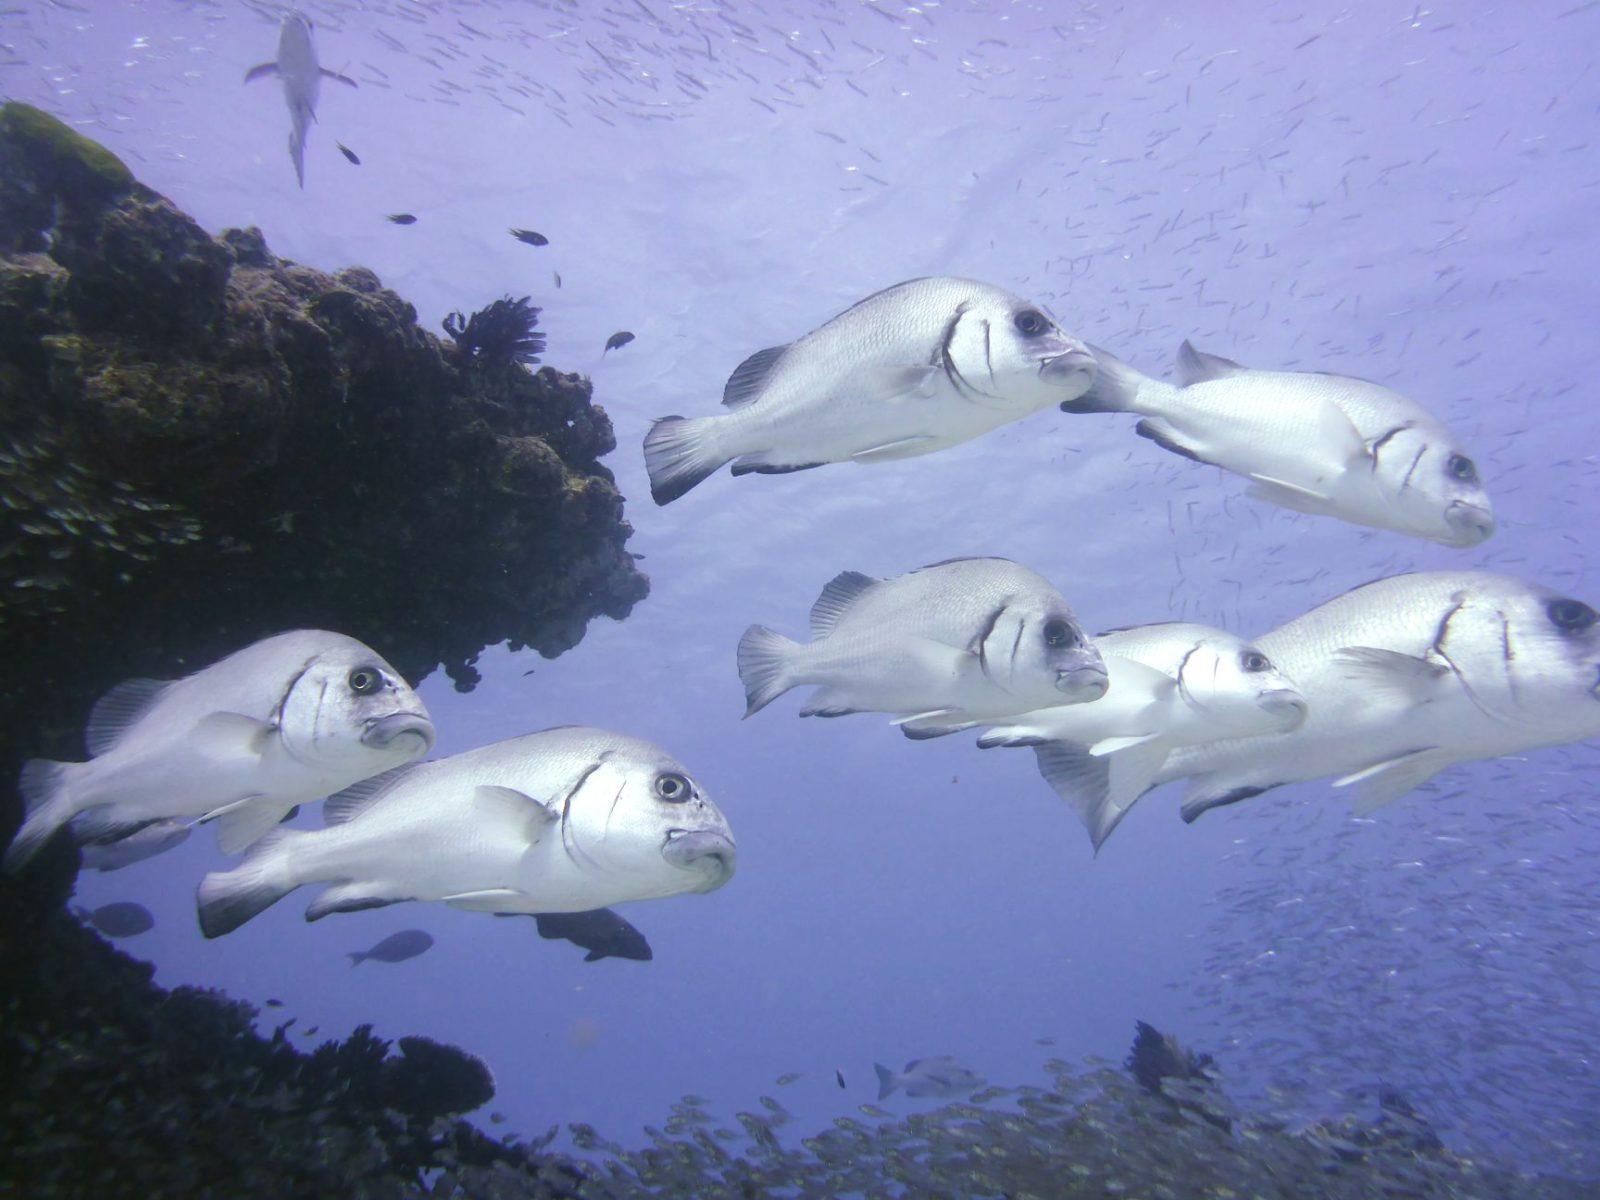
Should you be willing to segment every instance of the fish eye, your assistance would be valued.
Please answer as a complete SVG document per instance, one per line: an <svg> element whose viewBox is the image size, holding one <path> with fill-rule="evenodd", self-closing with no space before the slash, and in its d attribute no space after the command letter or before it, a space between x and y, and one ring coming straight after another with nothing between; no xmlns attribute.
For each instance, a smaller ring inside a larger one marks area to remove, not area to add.
<svg viewBox="0 0 1600 1200"><path fill-rule="evenodd" d="M1043 632L1046 645L1053 648L1071 647L1077 644L1079 639L1072 627L1067 621L1057 618L1046 622Z"/></svg>
<svg viewBox="0 0 1600 1200"><path fill-rule="evenodd" d="M686 776L673 772L665 772L655 778L654 789L657 796L668 803L681 803L689 799L692 793L692 786Z"/></svg>
<svg viewBox="0 0 1600 1200"><path fill-rule="evenodd" d="M1471 459L1461 454L1452 454L1447 461L1447 469L1450 475L1457 480L1467 483L1477 483L1478 475L1475 465Z"/></svg>
<svg viewBox="0 0 1600 1200"><path fill-rule="evenodd" d="M1592 627L1600 617L1593 608L1578 600L1569 598L1562 598L1551 601L1547 606L1548 617L1557 628L1566 633L1573 633L1585 631Z"/></svg>
<svg viewBox="0 0 1600 1200"><path fill-rule="evenodd" d="M1246 673L1263 673L1273 668L1269 659L1258 651L1248 650L1241 654L1240 664L1242 670Z"/></svg>
<svg viewBox="0 0 1600 1200"><path fill-rule="evenodd" d="M1018 312L1014 318L1014 325L1020 333L1027 337L1037 337L1048 331L1051 327L1051 321L1040 312L1034 309L1025 309Z"/></svg>
<svg viewBox="0 0 1600 1200"><path fill-rule="evenodd" d="M382 686L383 681L381 672L372 667L357 667L350 672L347 682L352 692L358 695L370 695L379 691Z"/></svg>

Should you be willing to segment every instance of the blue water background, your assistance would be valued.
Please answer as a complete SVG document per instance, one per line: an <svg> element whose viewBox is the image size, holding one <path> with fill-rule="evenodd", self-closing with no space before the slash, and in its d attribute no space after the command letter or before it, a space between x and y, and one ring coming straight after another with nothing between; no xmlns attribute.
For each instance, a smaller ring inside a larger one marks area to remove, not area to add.
<svg viewBox="0 0 1600 1200"><path fill-rule="evenodd" d="M611 4L332 3L313 6L324 64L358 78L359 91L326 84L299 191L283 145L288 121L276 83L240 84L276 43L271 9L237 4L28 4L0 18L0 92L53 110L106 144L209 229L258 224L276 254L327 270L361 263L415 304L426 326L510 292L543 305L551 365L590 375L620 439L611 458L654 590L625 623L599 622L559 661L489 649L475 693L424 681L446 753L557 723L594 723L655 739L691 766L733 822L740 872L723 892L624 908L655 945L655 962L588 964L522 922L415 905L303 924L297 895L224 940L203 942L193 923L192 887L220 858L203 834L172 855L79 883L82 902L139 899L160 924L127 948L156 962L158 981L278 999L321 1039L370 1020L383 1036L419 1032L467 1047L493 1065L507 1132L584 1119L630 1143L684 1091L745 1108L784 1071L809 1073L778 1096L811 1123L873 1098L871 1063L950 1052L998 1082L1032 1081L1044 1056L1120 1055L1139 1016L1218 1053L1235 1092L1314 1113L1388 1081L1463 1144L1537 1164L1598 1169L1595 747L1571 747L1449 772L1436 787L1357 823L1323 783L1299 786L1183 826L1172 787L1144 800L1099 856L1022 752L976 750L968 737L912 745L875 717L799 722L792 696L745 723L732 648L750 621L798 634L820 585L846 567L884 575L960 554L1005 554L1051 577L1091 628L1186 616L1257 634L1358 582L1408 568L1500 568L1600 602L1595 571L1597 225L1600 5L1572 0L1518 4L765 4L620 0ZM727 374L750 351L799 336L867 292L914 275L980 277L1040 300L1071 330L1158 374L1183 338L1253 365L1336 370L1394 383L1447 419L1478 460L1502 521L1495 539L1467 553L1292 514L1244 499L1242 483L1133 438L1126 418L1040 415L926 460L709 482L666 510L651 505L638 444L652 416L713 412ZM349 968L342 954L414 925L439 938L416 962ZM508 225L546 233L542 250L510 241ZM601 357L618 328L638 341Z"/></svg>

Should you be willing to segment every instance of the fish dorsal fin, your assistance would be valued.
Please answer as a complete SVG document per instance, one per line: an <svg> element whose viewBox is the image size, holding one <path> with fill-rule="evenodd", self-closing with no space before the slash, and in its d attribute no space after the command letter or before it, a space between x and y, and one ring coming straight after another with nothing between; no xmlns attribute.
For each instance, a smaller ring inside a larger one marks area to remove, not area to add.
<svg viewBox="0 0 1600 1200"><path fill-rule="evenodd" d="M722 403L729 407L739 407L754 401L763 389L777 364L789 347L788 343L760 350L749 356L736 368L725 385Z"/></svg>
<svg viewBox="0 0 1600 1200"><path fill-rule="evenodd" d="M1180 384L1185 387L1195 383L1224 378L1248 370L1244 366L1232 360L1198 350L1187 340L1180 346L1177 357L1177 366Z"/></svg>
<svg viewBox="0 0 1600 1200"><path fill-rule="evenodd" d="M407 763L357 783L329 797L324 804L324 823L331 826L348 822L394 788L408 775L423 764Z"/></svg>
<svg viewBox="0 0 1600 1200"><path fill-rule="evenodd" d="M827 583L810 611L810 626L813 639L820 639L827 636L857 600L881 581L857 571L843 571Z"/></svg>
<svg viewBox="0 0 1600 1200"><path fill-rule="evenodd" d="M139 678L126 681L115 686L96 702L91 712L85 734L88 751L92 757L105 753L126 730L138 721L172 685L170 681Z"/></svg>

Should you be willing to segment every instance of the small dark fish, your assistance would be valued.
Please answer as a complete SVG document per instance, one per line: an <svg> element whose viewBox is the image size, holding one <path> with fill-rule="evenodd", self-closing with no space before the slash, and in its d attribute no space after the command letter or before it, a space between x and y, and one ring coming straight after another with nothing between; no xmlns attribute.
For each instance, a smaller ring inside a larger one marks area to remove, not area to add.
<svg viewBox="0 0 1600 1200"><path fill-rule="evenodd" d="M300 1031L301 1035L308 1037L313 1036L318 1032L319 1026L310 1026Z"/></svg>
<svg viewBox="0 0 1600 1200"><path fill-rule="evenodd" d="M549 239L540 233L531 230L514 228L509 230L512 236L521 242L532 246L541 247L549 244Z"/></svg>
<svg viewBox="0 0 1600 1200"><path fill-rule="evenodd" d="M603 353L608 352L613 349L618 349L635 340L635 335L628 331L618 331L607 339Z"/></svg>
<svg viewBox="0 0 1600 1200"><path fill-rule="evenodd" d="M540 936L553 940L567 940L588 951L583 961L592 962L611 956L645 962L653 959L653 953L645 937L629 923L609 909L599 909L587 912L564 914L540 914L536 917Z"/></svg>
<svg viewBox="0 0 1600 1200"><path fill-rule="evenodd" d="M142 905L132 902L113 902L95 909L87 914L87 918L96 929L112 938L130 937L149 931L155 924L152 914Z"/></svg>
<svg viewBox="0 0 1600 1200"><path fill-rule="evenodd" d="M397 225L407 226L417 223L417 217L409 213L399 213L388 215L387 220Z"/></svg>
<svg viewBox="0 0 1600 1200"><path fill-rule="evenodd" d="M554 285L559 290L562 286L562 280L559 272L552 272Z"/></svg>
<svg viewBox="0 0 1600 1200"><path fill-rule="evenodd" d="M347 160L353 165L361 166L361 160L356 153L341 143L336 143L338 149Z"/></svg>
<svg viewBox="0 0 1600 1200"><path fill-rule="evenodd" d="M490 1114L490 1121L494 1124L503 1124L507 1117L502 1113L497 1111Z"/></svg>
<svg viewBox="0 0 1600 1200"><path fill-rule="evenodd" d="M846 1082L841 1070L836 1069L836 1078L839 1089L846 1089Z"/></svg>
<svg viewBox="0 0 1600 1200"><path fill-rule="evenodd" d="M283 1007L283 1001L275 998L269 998L264 1001L265 1007L275 1008L279 1008Z"/></svg>
<svg viewBox="0 0 1600 1200"><path fill-rule="evenodd" d="M396 963L408 960L422 954L434 944L434 939L424 931L413 929L391 934L366 951L348 952L352 967L370 959L387 963Z"/></svg>

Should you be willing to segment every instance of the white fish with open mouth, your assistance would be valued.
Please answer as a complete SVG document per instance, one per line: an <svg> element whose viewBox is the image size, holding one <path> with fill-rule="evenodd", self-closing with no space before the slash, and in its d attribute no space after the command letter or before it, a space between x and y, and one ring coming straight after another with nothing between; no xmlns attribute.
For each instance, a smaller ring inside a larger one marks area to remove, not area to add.
<svg viewBox="0 0 1600 1200"><path fill-rule="evenodd" d="M1225 631L1201 624L1169 622L1110 631L1093 638L1109 672L1110 687L1105 697L1092 704L1059 706L1021 715L991 729L979 739L978 746L1029 746L1035 749L1041 774L1082 820L1097 851L1177 747L1234 738L1288 732L1304 722L1308 706L1293 682L1256 646Z"/></svg>
<svg viewBox="0 0 1600 1200"><path fill-rule="evenodd" d="M582 913L621 902L716 890L729 880L735 868L736 847L723 814L681 764L649 742L593 728L563 727L518 737L428 763L407 765L330 797L324 809L326 829L273 831L231 871L206 875L198 893L200 926L207 938L226 934L300 886L327 884L305 913L307 920L412 900L439 901L467 910L507 913Z"/></svg>
<svg viewBox="0 0 1600 1200"><path fill-rule="evenodd" d="M1068 412L1127 412L1141 415L1136 432L1179 455L1226 469L1253 481L1250 495L1287 508L1423 538L1459 549L1479 544L1494 532L1493 510L1474 464L1447 428L1414 401L1378 383L1332 374L1255 370L1197 350L1186 341L1177 355L1181 387L1150 378L1095 347L1098 374L1092 389L1060 406Z"/></svg>
<svg viewBox="0 0 1600 1200"><path fill-rule="evenodd" d="M94 705L85 734L91 758L82 764L34 760L25 764L18 782L28 814L5 858L6 869L18 869L64 824L81 843L113 842L166 819L184 817L216 822L219 846L228 854L242 850L281 821L294 807L415 758L432 747L435 731L423 703L390 664L362 642L331 631L303 630L268 637L178 681L135 680L119 685Z"/></svg>
<svg viewBox="0 0 1600 1200"><path fill-rule="evenodd" d="M800 715L832 717L870 710L902 715L921 737L939 736L982 720L1013 715L1046 705L1097 701L1107 687L1105 666L1058 591L1037 573L1002 558L965 558L934 564L886 581L846 571L829 582L810 612L812 642L803 645L760 625L749 627L738 645L738 670L746 692L748 717L794 686L817 687Z"/></svg>
<svg viewBox="0 0 1600 1200"><path fill-rule="evenodd" d="M924 455L953 446L1083 392L1094 378L1095 363L1086 346L1033 304L998 287L966 279L939 277L912 280L873 294L795 342L758 351L736 369L724 388L725 415L698 418L668 417L655 421L643 446L654 499L664 506L732 460L732 474L791 472L843 461L871 463Z"/></svg>
<svg viewBox="0 0 1600 1200"><path fill-rule="evenodd" d="M1294 680L1309 706L1306 722L1294 732L1178 749L1155 780L1190 779L1183 815L1190 822L1210 808L1243 800L1283 784L1332 776L1335 788L1350 789L1357 813L1367 813L1401 796L1455 763L1483 759L1600 736L1600 631L1595 610L1580 600L1504 575L1486 572L1427 572L1390 577L1353 589L1257 639L1255 644Z"/></svg>
<svg viewBox="0 0 1600 1200"><path fill-rule="evenodd" d="M298 11L291 11L282 20L276 60L252 67L245 76L245 83L274 75L280 79L291 118L291 128L288 145L300 187L304 187L304 147L309 126L315 122L322 78L326 77L353 87L358 86L352 78L320 66L313 38L313 26L310 19Z"/></svg>

